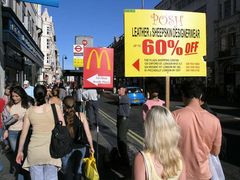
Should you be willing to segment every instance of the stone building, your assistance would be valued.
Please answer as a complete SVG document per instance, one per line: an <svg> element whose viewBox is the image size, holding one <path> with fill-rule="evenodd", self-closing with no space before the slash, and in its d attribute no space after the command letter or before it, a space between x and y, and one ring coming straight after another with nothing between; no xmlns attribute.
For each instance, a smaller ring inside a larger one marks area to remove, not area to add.
<svg viewBox="0 0 240 180"><path fill-rule="evenodd" d="M25 79L29 80L31 84L35 84L39 79L42 72L43 62L43 58L44 56L40 48L40 39L42 32L41 9L41 5L33 4L20 1L12 0L2 0L2 27L0 30L2 31L3 55L4 53L2 66L4 70L5 82L12 82L16 81L22 84Z"/></svg>
<svg viewBox="0 0 240 180"><path fill-rule="evenodd" d="M59 55L58 50L56 44L56 37L55 33L53 20L51 16L49 16L47 9L44 9L43 13L42 14L42 30L43 32L41 38L41 49L44 55L44 64L42 80L47 80L48 82L49 83L54 81L55 80L60 78L61 69L60 68L59 59Z"/></svg>

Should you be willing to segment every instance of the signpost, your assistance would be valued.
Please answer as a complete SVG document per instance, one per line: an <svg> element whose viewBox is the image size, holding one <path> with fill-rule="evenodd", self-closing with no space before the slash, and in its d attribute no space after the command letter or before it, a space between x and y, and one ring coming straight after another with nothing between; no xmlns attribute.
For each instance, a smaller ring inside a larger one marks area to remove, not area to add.
<svg viewBox="0 0 240 180"><path fill-rule="evenodd" d="M83 60L84 46L79 44L75 44L74 46L73 44L73 48L74 58L73 63L74 67L83 67Z"/></svg>
<svg viewBox="0 0 240 180"><path fill-rule="evenodd" d="M180 11L158 10L139 10L132 9L124 11L125 57L125 77L167 77L166 82L170 82L170 77L177 77L206 76L206 61L204 60L206 55L206 17L205 13L200 13ZM169 87L169 83L165 85Z"/></svg>
<svg viewBox="0 0 240 180"><path fill-rule="evenodd" d="M113 86L113 49L111 48L84 48L84 65L83 72L84 88L112 88Z"/></svg>

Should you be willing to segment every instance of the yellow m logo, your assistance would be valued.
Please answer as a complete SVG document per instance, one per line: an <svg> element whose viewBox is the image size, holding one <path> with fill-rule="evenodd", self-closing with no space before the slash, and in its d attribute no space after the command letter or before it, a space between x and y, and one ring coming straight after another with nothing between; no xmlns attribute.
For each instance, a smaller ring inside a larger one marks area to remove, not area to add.
<svg viewBox="0 0 240 180"><path fill-rule="evenodd" d="M96 57L97 65L98 70L100 67L103 55L104 53L107 61L107 69L110 70L111 70L111 66L109 56L106 50L102 50L100 53L100 56L96 49L94 49L92 50L91 51L88 58L86 66L86 69L89 69L90 67L91 62L93 54L95 53Z"/></svg>

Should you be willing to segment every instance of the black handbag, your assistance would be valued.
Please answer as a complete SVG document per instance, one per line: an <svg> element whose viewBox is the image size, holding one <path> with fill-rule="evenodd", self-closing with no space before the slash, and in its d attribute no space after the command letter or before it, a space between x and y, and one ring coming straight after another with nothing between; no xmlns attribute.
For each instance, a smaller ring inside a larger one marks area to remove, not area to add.
<svg viewBox="0 0 240 180"><path fill-rule="evenodd" d="M71 152L72 148L72 140L68 130L66 126L62 126L62 122L58 120L58 117L56 109L55 104L51 104L51 106L53 113L54 117L55 125L54 129L52 131L50 147L50 154L52 158L61 158L65 156L67 154Z"/></svg>

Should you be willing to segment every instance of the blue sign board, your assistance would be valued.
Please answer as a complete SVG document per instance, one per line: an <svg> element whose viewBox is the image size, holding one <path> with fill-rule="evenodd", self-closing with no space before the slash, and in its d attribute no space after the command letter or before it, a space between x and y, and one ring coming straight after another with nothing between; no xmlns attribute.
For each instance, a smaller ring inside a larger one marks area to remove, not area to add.
<svg viewBox="0 0 240 180"><path fill-rule="evenodd" d="M51 6L58 7L59 5L59 0L20 0L23 1L32 3L46 5L47 6Z"/></svg>

